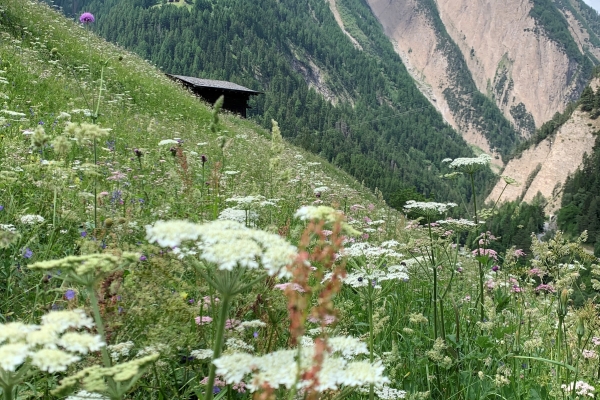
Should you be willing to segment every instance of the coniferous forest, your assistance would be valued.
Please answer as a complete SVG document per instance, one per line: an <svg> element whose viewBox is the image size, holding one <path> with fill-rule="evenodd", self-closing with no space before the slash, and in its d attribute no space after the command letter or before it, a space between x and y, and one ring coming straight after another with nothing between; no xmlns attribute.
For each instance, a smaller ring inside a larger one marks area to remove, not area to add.
<svg viewBox="0 0 600 400"><path fill-rule="evenodd" d="M316 0L303 3L292 1L271 2L219 1L200 0L180 7L169 3L154 5L153 1L81 1L62 0L53 2L71 16L85 9L98 14L95 31L109 40L136 52L168 73L232 81L265 93L252 99L250 117L265 126L270 126L271 118L279 121L284 136L292 142L320 155L345 170L372 189L379 188L388 201L399 192L413 191L430 198L444 192L444 199L456 201L459 195L471 196L469 186L464 179L450 185L439 178L442 158L472 155L465 142L439 115L417 88L368 8L362 0L348 0L337 3L350 31L360 42L362 50L355 47L339 28L326 2ZM488 124L492 142L503 156L509 154L518 139L494 104L478 99L471 113L480 113L482 123ZM477 187L485 191L484 181L477 181Z"/></svg>

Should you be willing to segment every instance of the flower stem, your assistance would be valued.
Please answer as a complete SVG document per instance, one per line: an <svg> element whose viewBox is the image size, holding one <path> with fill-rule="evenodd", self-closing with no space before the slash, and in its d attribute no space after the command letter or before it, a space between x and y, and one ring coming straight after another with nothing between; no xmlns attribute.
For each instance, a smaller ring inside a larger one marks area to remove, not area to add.
<svg viewBox="0 0 600 400"><path fill-rule="evenodd" d="M479 278L479 297L480 319L482 323L485 319L484 306L484 295L483 286L484 272L482 262L478 260ZM478 218L477 205L477 201L476 197L473 173L471 172L470 177L472 192L471 194L473 199L474 209L474 221L477 226L479 223Z"/></svg>
<svg viewBox="0 0 600 400"><path fill-rule="evenodd" d="M369 358L371 363L373 363L374 357L374 340L373 317L373 305L372 292L373 290L369 282L368 291L368 296L367 300L368 308L369 332ZM374 400L374 386L375 385L371 384L369 390L369 400Z"/></svg>
<svg viewBox="0 0 600 400"><path fill-rule="evenodd" d="M229 311L231 300L231 294L222 294L220 315L219 317L215 340L213 348L213 360L220 357L222 348L225 328L225 324ZM211 362L208 381L206 386L206 390L204 400L212 400L213 396L213 388L216 375L216 365Z"/></svg>
<svg viewBox="0 0 600 400"><path fill-rule="evenodd" d="M106 342L105 332L103 323L102 318L100 314L99 303L94 289L92 286L88 286L87 289L94 316L94 318L98 332L102 339ZM111 360L106 345L102 349L102 355L104 366L107 368L111 367Z"/></svg>

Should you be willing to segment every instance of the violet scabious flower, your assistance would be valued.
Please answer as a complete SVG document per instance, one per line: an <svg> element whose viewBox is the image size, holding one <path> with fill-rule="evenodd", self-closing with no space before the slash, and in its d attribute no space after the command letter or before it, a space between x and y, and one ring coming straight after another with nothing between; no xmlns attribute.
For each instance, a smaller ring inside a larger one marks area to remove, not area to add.
<svg viewBox="0 0 600 400"><path fill-rule="evenodd" d="M495 272L496 272L500 269L498 265L494 265L492 268L492 271Z"/></svg>
<svg viewBox="0 0 600 400"><path fill-rule="evenodd" d="M76 295L76 292L74 290L70 289L66 291L64 297L68 300L70 301L74 299Z"/></svg>
<svg viewBox="0 0 600 400"><path fill-rule="evenodd" d="M4 210L4 206L2 205L0 205L0 211L3 211Z"/></svg>
<svg viewBox="0 0 600 400"><path fill-rule="evenodd" d="M148 258L144 255L142 255L139 257L139 261L146 261L147 259Z"/></svg>
<svg viewBox="0 0 600 400"><path fill-rule="evenodd" d="M92 23L96 20L95 19L94 15L88 12L84 12L79 18L79 21L83 24L87 24Z"/></svg>
<svg viewBox="0 0 600 400"><path fill-rule="evenodd" d="M27 248L23 251L22 256L27 259L28 259L32 257L33 255L33 251L31 249Z"/></svg>

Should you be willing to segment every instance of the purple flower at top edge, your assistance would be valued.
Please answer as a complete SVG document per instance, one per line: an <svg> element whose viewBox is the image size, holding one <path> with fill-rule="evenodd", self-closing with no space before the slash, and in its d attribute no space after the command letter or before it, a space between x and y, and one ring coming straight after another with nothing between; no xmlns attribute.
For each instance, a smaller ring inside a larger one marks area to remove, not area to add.
<svg viewBox="0 0 600 400"><path fill-rule="evenodd" d="M64 297L68 300L70 301L74 299L76 295L76 292L74 290L70 289L66 291Z"/></svg>
<svg viewBox="0 0 600 400"><path fill-rule="evenodd" d="M95 18L92 13L86 12L80 15L79 21L83 24L87 24L92 23L95 21Z"/></svg>
<svg viewBox="0 0 600 400"><path fill-rule="evenodd" d="M0 205L0 211L3 211L4 210L4 206L2 205Z"/></svg>

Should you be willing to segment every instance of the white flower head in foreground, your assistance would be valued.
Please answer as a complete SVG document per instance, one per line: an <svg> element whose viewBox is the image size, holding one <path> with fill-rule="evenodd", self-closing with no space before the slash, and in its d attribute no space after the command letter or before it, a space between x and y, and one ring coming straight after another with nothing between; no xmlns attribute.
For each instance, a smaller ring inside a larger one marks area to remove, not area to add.
<svg viewBox="0 0 600 400"><path fill-rule="evenodd" d="M492 157L484 153L474 158L457 158L452 161L449 165L450 168L462 172L466 173L471 174L484 167L488 166L492 158Z"/></svg>
<svg viewBox="0 0 600 400"><path fill-rule="evenodd" d="M15 371L17 367L25 362L30 353L28 345L23 343L14 343L12 344L6 344L0 346L0 369L7 371Z"/></svg>
<svg viewBox="0 0 600 400"><path fill-rule="evenodd" d="M194 249L198 251L199 258L205 261L217 265L220 270L232 270L237 266L256 270L260 266L266 269L269 275L281 277L290 277L291 275L285 267L292 262L297 254L296 248L278 235L259 230L248 228L238 222L225 220L218 220L203 224L196 224L185 221L159 221L153 226L146 226L148 242L156 242L163 247L168 246L172 247L179 246L184 242L191 241L195 242Z"/></svg>
<svg viewBox="0 0 600 400"><path fill-rule="evenodd" d="M454 203L421 202L419 202L412 200L406 202L404 208L405 212L415 212L422 215L427 217L434 216L447 212L449 208L455 207L458 205Z"/></svg>
<svg viewBox="0 0 600 400"><path fill-rule="evenodd" d="M86 354L91 351L98 351L105 345L98 335L94 336L88 333L70 332L60 335L70 328L92 328L94 325L91 319L81 310L76 310L51 312L43 316L41 325L27 325L17 322L0 324L0 370L9 371L14 371L22 364L29 360L32 365L50 373L65 371L69 365L79 360L79 356L71 353Z"/></svg>
<svg viewBox="0 0 600 400"><path fill-rule="evenodd" d="M296 358L299 353L296 349L281 350L261 356L255 356L245 353L237 353L225 355L213 361L217 368L217 372L229 384L244 382L252 393L267 383L272 388L284 387L288 389L292 388L296 381L296 377L312 367L315 348L311 346L301 347L300 356L300 365L301 371L298 371L298 364ZM369 353L365 345L360 343L357 339L342 337L338 338L334 337L328 340L333 352L325 354L321 370L318 375L319 383L317 387L318 391L336 390L343 386L359 387L372 384L378 387L390 382L388 378L383 375L384 368L380 361L373 364L367 361L349 361L354 355ZM298 382L298 389L306 386L309 382ZM336 357L335 353L341 353L345 357Z"/></svg>
<svg viewBox="0 0 600 400"><path fill-rule="evenodd" d="M66 370L69 365L80 360L80 357L58 349L49 349L42 349L36 352L31 355L31 364L46 372L52 373Z"/></svg>

